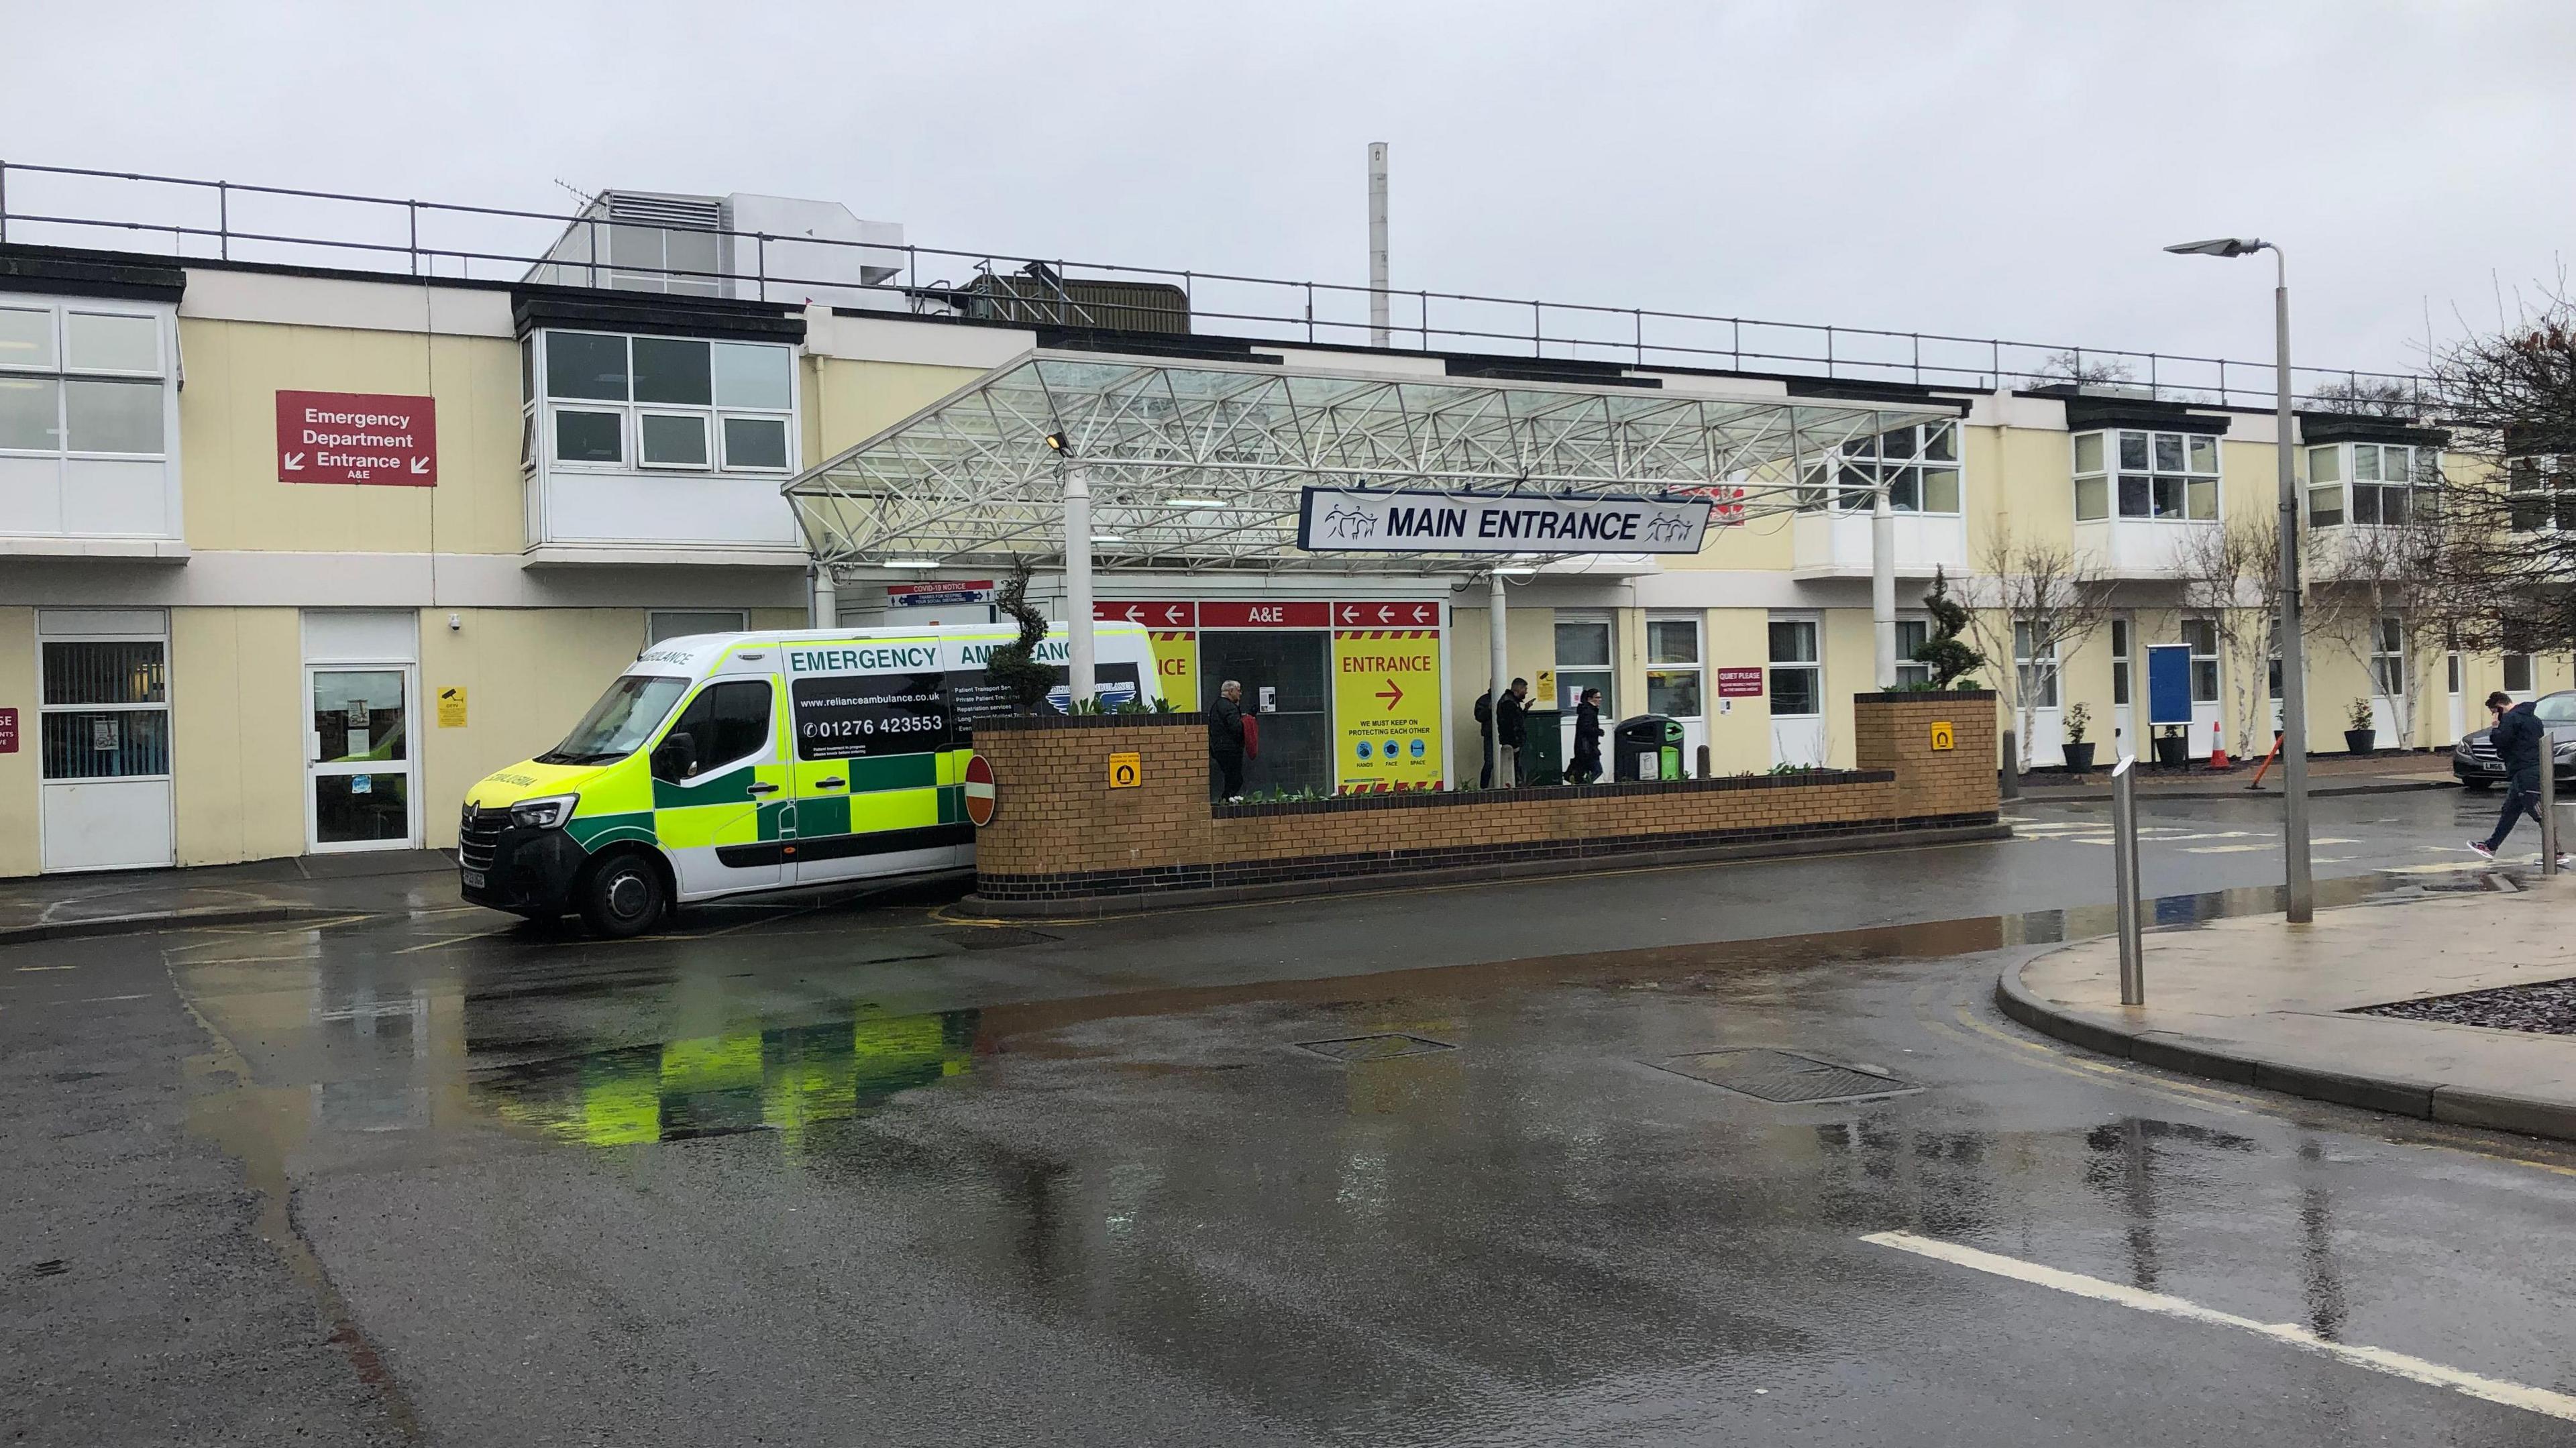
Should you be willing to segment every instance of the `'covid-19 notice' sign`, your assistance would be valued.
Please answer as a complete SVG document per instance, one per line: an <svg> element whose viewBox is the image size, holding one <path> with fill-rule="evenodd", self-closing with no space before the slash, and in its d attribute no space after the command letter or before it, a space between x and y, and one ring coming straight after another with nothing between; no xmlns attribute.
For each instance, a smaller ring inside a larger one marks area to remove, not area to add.
<svg viewBox="0 0 2576 1448"><path fill-rule="evenodd" d="M1712 505L1707 499L1523 496L1308 488L1303 493L1297 546L1308 552L1500 554L1696 553L1701 546Z"/></svg>

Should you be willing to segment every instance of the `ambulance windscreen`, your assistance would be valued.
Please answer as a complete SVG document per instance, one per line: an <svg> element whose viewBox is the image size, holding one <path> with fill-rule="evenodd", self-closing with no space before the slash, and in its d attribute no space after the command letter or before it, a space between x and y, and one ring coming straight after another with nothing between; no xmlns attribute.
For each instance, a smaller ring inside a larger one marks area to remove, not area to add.
<svg viewBox="0 0 2576 1448"><path fill-rule="evenodd" d="M643 746L688 686L685 678L630 675L618 677L558 747L536 758L539 763L566 765L600 764L623 758Z"/></svg>

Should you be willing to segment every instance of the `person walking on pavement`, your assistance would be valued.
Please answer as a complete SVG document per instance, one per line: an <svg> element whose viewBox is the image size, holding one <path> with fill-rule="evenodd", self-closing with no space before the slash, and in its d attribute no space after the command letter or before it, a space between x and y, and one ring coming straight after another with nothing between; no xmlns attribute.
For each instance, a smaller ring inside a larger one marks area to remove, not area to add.
<svg viewBox="0 0 2576 1448"><path fill-rule="evenodd" d="M1229 679L1222 683L1218 697L1207 710L1209 751L1217 796L1228 802L1238 802L1243 794L1246 745L1246 714L1241 702L1242 689L1239 681Z"/></svg>
<svg viewBox="0 0 2576 1448"><path fill-rule="evenodd" d="M1572 761L1567 773L1568 782L1580 784L1596 783L1603 773L1601 750L1602 730L1600 720L1601 691L1597 688L1584 688L1580 694L1574 729L1574 743Z"/></svg>
<svg viewBox="0 0 2576 1448"><path fill-rule="evenodd" d="M1524 711L1529 686L1526 678L1515 678L1499 697L1479 696L1474 710L1481 737L1488 741L1483 753L1485 762L1480 777L1480 788L1495 788L1497 763L1500 759L1503 787L1510 787L1518 776L1518 752L1525 738ZM1491 743L1498 738L1502 749L1496 750Z"/></svg>
<svg viewBox="0 0 2576 1448"><path fill-rule="evenodd" d="M2548 848L2548 830L2539 810L2539 769L2554 766L2554 742L2531 702L2515 703L2508 694L2497 690L2484 701L2496 721L2488 737L2508 774L2508 787L2500 817L2492 834L2484 841L2470 841L2468 847L2483 858L2492 860L2520 819L2526 815L2542 826L2542 848ZM2558 860L2559 868L2567 868L2570 861L2563 853Z"/></svg>

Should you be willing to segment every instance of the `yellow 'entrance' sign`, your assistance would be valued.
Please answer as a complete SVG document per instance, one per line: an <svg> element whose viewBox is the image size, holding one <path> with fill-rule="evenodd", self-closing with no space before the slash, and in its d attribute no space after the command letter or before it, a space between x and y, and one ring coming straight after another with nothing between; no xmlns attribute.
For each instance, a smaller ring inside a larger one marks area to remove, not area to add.
<svg viewBox="0 0 2576 1448"><path fill-rule="evenodd" d="M1955 732L1953 724L1949 721L1935 721L1930 725L1929 738L1929 748L1934 751L1948 751L1955 749Z"/></svg>
<svg viewBox="0 0 2576 1448"><path fill-rule="evenodd" d="M1440 634L1435 630L1336 630L1333 643L1336 785L1342 793L1434 788L1442 783Z"/></svg>
<svg viewBox="0 0 2576 1448"><path fill-rule="evenodd" d="M1149 635L1158 678L1158 693L1180 712L1197 711L1202 706L1197 675L1198 653L1196 635L1190 632L1158 630Z"/></svg>
<svg viewBox="0 0 2576 1448"><path fill-rule="evenodd" d="M437 728L459 728L467 726L467 691L465 686L443 686L439 689L436 701Z"/></svg>
<svg viewBox="0 0 2576 1448"><path fill-rule="evenodd" d="M1108 757L1108 784L1111 789L1133 788L1140 787L1142 783L1141 756L1140 752L1113 752Z"/></svg>

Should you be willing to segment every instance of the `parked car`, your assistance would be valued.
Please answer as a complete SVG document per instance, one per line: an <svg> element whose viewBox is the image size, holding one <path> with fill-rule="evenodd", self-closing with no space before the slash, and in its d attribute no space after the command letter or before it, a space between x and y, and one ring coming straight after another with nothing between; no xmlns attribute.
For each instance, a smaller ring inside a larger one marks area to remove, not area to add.
<svg viewBox="0 0 2576 1448"><path fill-rule="evenodd" d="M2561 691L2538 698L2534 710L2549 728L2555 753L2556 775L2563 790L2576 781L2576 691ZM2490 729L2478 729L2456 743L2452 760L2454 775L2465 789L2486 790L2505 780L2506 770L2489 739Z"/></svg>

